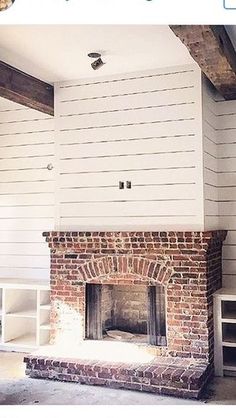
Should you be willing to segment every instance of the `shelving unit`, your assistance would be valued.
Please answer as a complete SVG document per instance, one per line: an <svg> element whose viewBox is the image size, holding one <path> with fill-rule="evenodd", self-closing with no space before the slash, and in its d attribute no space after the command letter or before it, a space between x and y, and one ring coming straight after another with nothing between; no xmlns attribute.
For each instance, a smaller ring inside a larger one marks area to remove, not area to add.
<svg viewBox="0 0 236 418"><path fill-rule="evenodd" d="M214 311L215 333L215 372L216 376L222 376L227 375L236 376L236 289L228 289L222 288L214 294Z"/></svg>
<svg viewBox="0 0 236 418"><path fill-rule="evenodd" d="M32 283L24 281L12 280L0 280L0 350L19 351L27 352L37 348L42 345L48 344L49 340L50 327L49 323L50 315L50 289L49 285L34 281Z"/></svg>
<svg viewBox="0 0 236 418"><path fill-rule="evenodd" d="M42 291L40 294L40 302L39 323L39 345L45 345L49 341L50 333L50 293L47 291Z"/></svg>

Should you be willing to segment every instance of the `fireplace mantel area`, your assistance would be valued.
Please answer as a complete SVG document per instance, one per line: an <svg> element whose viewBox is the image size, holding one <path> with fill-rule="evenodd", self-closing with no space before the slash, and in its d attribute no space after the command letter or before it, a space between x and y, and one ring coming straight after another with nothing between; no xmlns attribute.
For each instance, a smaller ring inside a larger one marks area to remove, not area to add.
<svg viewBox="0 0 236 418"><path fill-rule="evenodd" d="M119 388L125 388L161 394L167 394L192 398L198 398L214 371L213 293L221 287L222 273L222 245L226 235L226 231L192 232L98 232L53 231L43 233L51 251L51 346L47 353L40 352L26 357L27 374L32 377L52 379ZM144 360L136 360L132 357L126 362L123 358L116 362L110 354L114 351L116 346L123 352L133 350L143 355ZM87 347L94 347L96 352L103 350L102 357L88 355ZM118 334L119 340L112 338L112 333Z"/></svg>

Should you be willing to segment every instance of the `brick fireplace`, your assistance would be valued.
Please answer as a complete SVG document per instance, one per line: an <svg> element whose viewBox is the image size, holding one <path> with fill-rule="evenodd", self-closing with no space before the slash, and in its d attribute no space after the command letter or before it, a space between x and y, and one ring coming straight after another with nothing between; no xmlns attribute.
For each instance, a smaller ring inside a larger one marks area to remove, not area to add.
<svg viewBox="0 0 236 418"><path fill-rule="evenodd" d="M213 371L214 336L213 321L213 293L221 287L222 265L222 244L226 236L226 231L194 232L54 232L43 233L51 251L51 345L68 345L74 348L80 345L84 339L109 341L107 330L117 329L133 333L137 338L131 339L127 344L134 344L140 349L152 354L154 358L150 364L110 364L96 360L55 358L42 356L28 356L25 360L27 364L27 373L32 377L41 377L85 383L127 388L197 398ZM111 350L115 341L110 341Z"/></svg>

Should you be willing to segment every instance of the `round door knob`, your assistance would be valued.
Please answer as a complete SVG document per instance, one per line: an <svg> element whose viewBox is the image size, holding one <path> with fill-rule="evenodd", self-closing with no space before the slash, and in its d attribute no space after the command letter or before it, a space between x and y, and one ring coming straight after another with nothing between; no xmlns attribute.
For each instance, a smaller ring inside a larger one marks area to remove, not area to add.
<svg viewBox="0 0 236 418"><path fill-rule="evenodd" d="M47 169L50 171L54 169L52 168L54 168L52 163L50 163L47 165Z"/></svg>

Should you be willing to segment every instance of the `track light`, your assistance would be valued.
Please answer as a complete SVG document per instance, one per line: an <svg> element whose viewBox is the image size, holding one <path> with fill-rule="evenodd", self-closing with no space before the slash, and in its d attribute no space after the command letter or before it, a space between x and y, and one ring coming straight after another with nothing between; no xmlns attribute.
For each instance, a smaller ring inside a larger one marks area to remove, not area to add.
<svg viewBox="0 0 236 418"><path fill-rule="evenodd" d="M102 67L105 63L102 61L101 54L96 52L92 52L88 54L88 57L91 58L95 59L95 61L91 63L91 68L92 66L93 70L96 70Z"/></svg>
<svg viewBox="0 0 236 418"><path fill-rule="evenodd" d="M0 11L2 11L6 10L13 4L15 0L0 0Z"/></svg>
<svg viewBox="0 0 236 418"><path fill-rule="evenodd" d="M94 71L95 70L96 70L100 68L104 65L104 63L101 58L98 58L98 59L94 61L91 65Z"/></svg>

